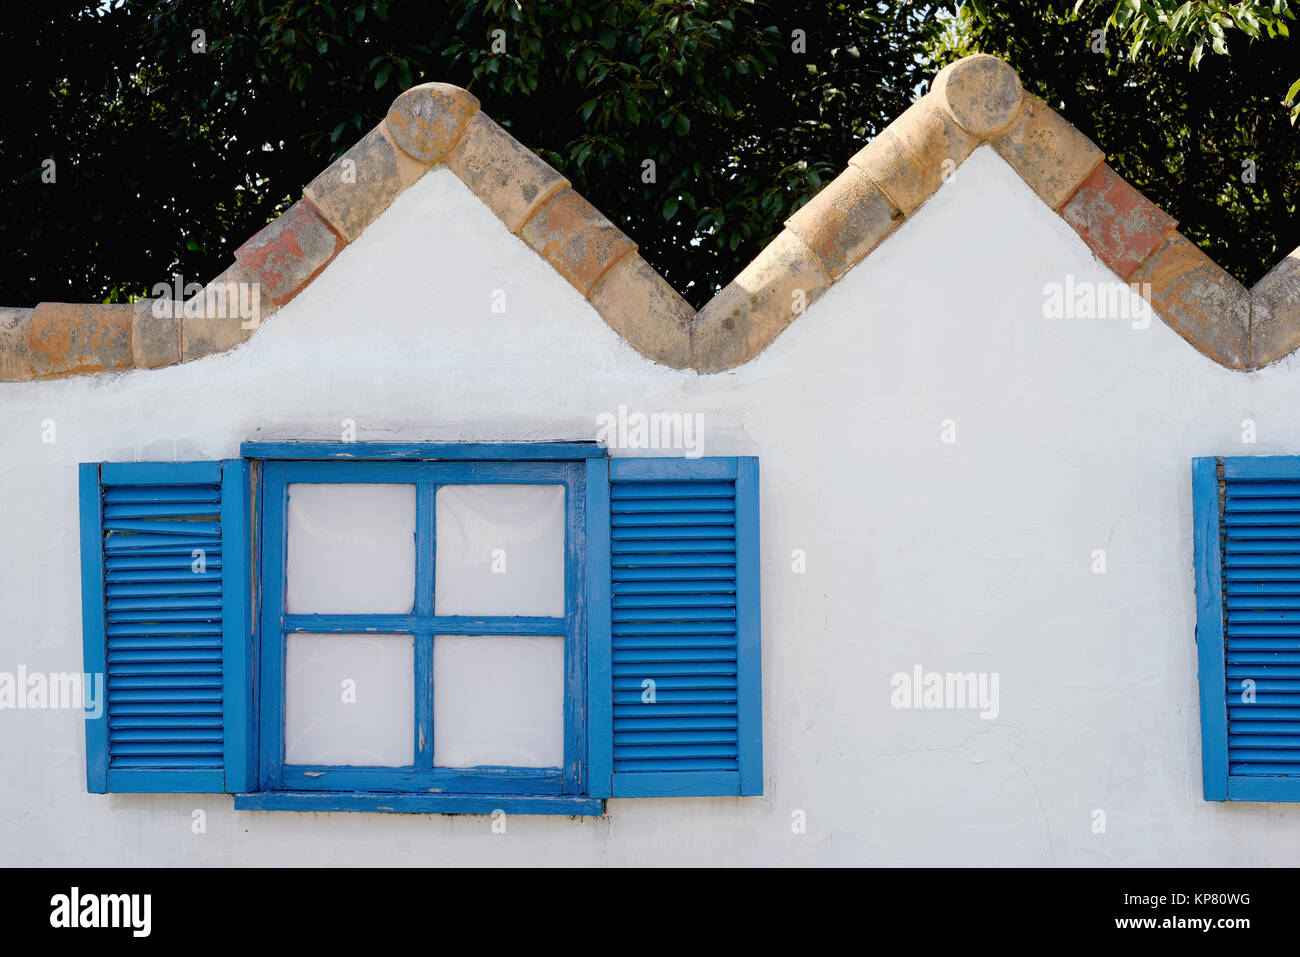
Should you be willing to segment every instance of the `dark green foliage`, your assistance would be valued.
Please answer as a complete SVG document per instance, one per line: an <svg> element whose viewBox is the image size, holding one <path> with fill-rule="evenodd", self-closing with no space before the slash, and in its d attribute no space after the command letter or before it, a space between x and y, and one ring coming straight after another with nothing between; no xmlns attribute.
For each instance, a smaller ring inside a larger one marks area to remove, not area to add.
<svg viewBox="0 0 1300 957"><path fill-rule="evenodd" d="M919 64L931 12L905 4L889 16L857 12L848 4L684 0L397 2L227 0L119 1L107 13L93 13L93 2L14 4L0 27L0 53L18 97L4 125L2 304L31 304L41 300L122 300L178 273L204 281L225 268L236 246L282 209L315 174L377 122L401 89L433 78L469 87L493 117L538 151L638 242L645 256L697 305L736 273L867 139L906 107L931 70ZM41 184L41 161L57 162L57 183ZM791 30L806 30L806 53L791 52ZM196 28L206 31L207 52L191 52ZM492 30L504 30L505 52L491 52ZM656 183L642 182L645 159L655 161Z"/></svg>
<svg viewBox="0 0 1300 957"><path fill-rule="evenodd" d="M923 91L938 64L974 45L1008 58L1031 86L1104 147L1118 170L1182 221L1184 230L1242 279L1253 280L1300 241L1295 213L1300 147L1281 100L1299 59L1294 40L1231 38L1232 56L1207 53L1195 73L1180 53L1141 51L1136 64L1123 60L1124 41L1108 57L1090 53L1086 23L1064 2L983 3L988 23L947 19L947 43L936 40L945 18L923 3L858 4L803 0L398 0L362 3L343 0L111 0L48 0L40 4L9 4L0 23L0 56L8 99L0 135L0 305L30 305L42 300L123 301L180 272L189 282L210 280L231 261L236 246L297 197L303 185L378 121L400 90L434 78L468 87L519 140L537 150L638 243L644 256L697 306L729 280L858 149ZM1245 159L1256 161L1257 183L1240 181ZM56 161L57 182L40 181L45 159ZM193 52L194 30L205 32L206 52ZM504 52L492 51L493 30L504 30ZM792 50L794 30L805 31L805 52ZM644 182L645 160L655 162L655 183Z"/></svg>

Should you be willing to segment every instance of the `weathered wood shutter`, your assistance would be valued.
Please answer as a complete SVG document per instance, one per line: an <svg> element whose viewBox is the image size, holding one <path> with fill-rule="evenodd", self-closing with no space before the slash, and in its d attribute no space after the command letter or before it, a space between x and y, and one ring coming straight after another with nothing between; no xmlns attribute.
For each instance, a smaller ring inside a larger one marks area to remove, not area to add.
<svg viewBox="0 0 1300 957"><path fill-rule="evenodd" d="M615 458L608 460L608 594L593 602L592 620L608 621L608 635L593 630L592 794L619 797L761 794L762 786L761 677L759 579L758 462L753 458Z"/></svg>
<svg viewBox="0 0 1300 957"><path fill-rule="evenodd" d="M1204 790L1205 800L1300 801L1300 457L1237 457L1194 460L1195 552Z"/></svg>
<svg viewBox="0 0 1300 957"><path fill-rule="evenodd" d="M234 460L184 463L83 463L80 474L84 665L86 673L103 675L107 702L100 717L86 716L87 779L90 792L241 792L252 788L250 559L250 487L247 461Z"/></svg>

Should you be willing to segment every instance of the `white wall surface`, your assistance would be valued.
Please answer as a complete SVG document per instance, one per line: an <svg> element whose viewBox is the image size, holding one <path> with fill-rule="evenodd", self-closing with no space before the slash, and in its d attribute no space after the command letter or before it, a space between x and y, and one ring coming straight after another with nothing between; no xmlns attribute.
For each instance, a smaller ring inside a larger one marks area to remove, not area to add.
<svg viewBox="0 0 1300 957"><path fill-rule="evenodd" d="M244 439L338 439L343 418L356 420L358 440L594 438L597 414L618 410L703 412L706 454L758 454L762 470L765 793L761 798L611 800L604 820L512 816L506 835L492 835L488 817L234 812L229 796L86 795L82 717L74 711L0 711L0 864L403 864L868 864L1281 865L1300 861L1300 806L1203 803L1201 799L1193 592L1190 460L1195 455L1300 451L1300 370L1290 360L1251 376L1218 368L1158 320L1142 331L1121 320L1043 319L1044 282L1116 280L990 149L981 147L919 212L749 365L707 378L657 367L624 344L573 290L443 169L426 174L306 291L235 352L172 368L0 387L0 671L81 671L76 462L231 457ZM927 671L997 672L1001 713L892 709L890 676L920 665ZM1242 419L1257 420L1258 444L1241 444ZM791 573L791 550L806 550L807 574ZM507 314L490 312L492 290L506 290ZM207 811L207 833L191 834L191 812ZM940 442L943 419L956 421L957 443ZM1090 571L1096 548L1106 549L1107 574ZM807 812L807 833L791 833L794 810ZM1092 833L1093 809L1106 811L1106 833ZM56 422L57 442L39 441L45 419Z"/></svg>

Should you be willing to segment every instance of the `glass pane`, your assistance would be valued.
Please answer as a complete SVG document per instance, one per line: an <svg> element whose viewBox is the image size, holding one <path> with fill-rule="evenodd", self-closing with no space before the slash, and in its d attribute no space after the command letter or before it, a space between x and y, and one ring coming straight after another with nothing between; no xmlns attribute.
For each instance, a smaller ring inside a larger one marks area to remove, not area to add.
<svg viewBox="0 0 1300 957"><path fill-rule="evenodd" d="M482 765L526 767L561 767L564 759L564 653L562 637L493 637L435 636L433 660L434 703L434 764L446 767L470 767Z"/></svg>
<svg viewBox="0 0 1300 957"><path fill-rule="evenodd" d="M288 489L287 584L287 611L291 613L410 613L414 604L416 495L414 485L340 484L291 484Z"/></svg>
<svg viewBox="0 0 1300 957"><path fill-rule="evenodd" d="M562 617L564 613L564 485L457 485L438 488L436 499L436 534L435 611L437 615L528 616Z"/></svg>
<svg viewBox="0 0 1300 957"><path fill-rule="evenodd" d="M289 634L286 642L285 760L287 764L314 765L403 766L414 764L414 643L411 635L370 636L356 635Z"/></svg>

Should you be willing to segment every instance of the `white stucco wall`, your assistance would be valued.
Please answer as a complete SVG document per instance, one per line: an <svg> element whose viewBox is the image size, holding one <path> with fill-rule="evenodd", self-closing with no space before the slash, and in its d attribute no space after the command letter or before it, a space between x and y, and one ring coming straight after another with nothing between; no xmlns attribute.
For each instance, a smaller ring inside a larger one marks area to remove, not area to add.
<svg viewBox="0 0 1300 957"><path fill-rule="evenodd" d="M1251 376L1224 370L1201 356L1158 320L1142 331L1121 320L1044 320L1042 286L1049 281L1115 281L1078 238L985 146L916 215L749 365L705 378L652 365L621 341L580 297L445 170L430 172L247 344L231 353L169 369L0 387L0 672L81 670L76 462L230 457L244 439L338 438L341 419L356 420L359 440L593 438L598 413L617 410L703 412L707 454L758 454L762 469L765 791L763 798L611 800L604 820L513 816L503 837L482 817L234 812L229 796L86 795L81 715L67 711L0 711L0 865L27 864L1077 864L1288 864L1300 859L1300 807L1202 802L1192 593L1191 457L1300 449L1300 372L1290 360ZM894 710L889 676L913 669L998 673L1001 712ZM1258 444L1242 446L1241 421L1257 420ZM491 314L491 290L506 289L508 313ZM807 574L791 573L791 550L806 550ZM193 809L207 810L207 833L191 834ZM955 420L957 443L940 442L943 419ZM1096 548L1106 549L1107 574L1090 571ZM794 810L807 812L807 833L791 833ZM1093 809L1106 811L1106 833L1092 833ZM40 442L45 419L56 421L57 442Z"/></svg>

